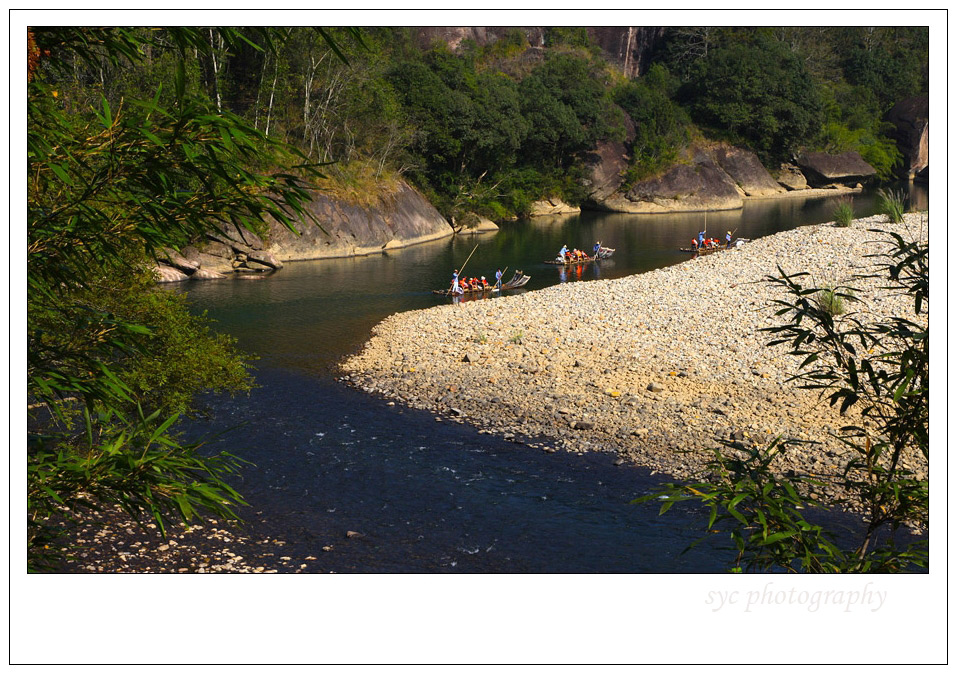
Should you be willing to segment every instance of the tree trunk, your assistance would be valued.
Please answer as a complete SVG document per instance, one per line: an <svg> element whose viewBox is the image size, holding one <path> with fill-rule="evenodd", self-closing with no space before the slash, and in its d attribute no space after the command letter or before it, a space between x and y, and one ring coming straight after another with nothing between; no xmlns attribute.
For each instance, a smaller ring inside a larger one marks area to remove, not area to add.
<svg viewBox="0 0 957 674"><path fill-rule="evenodd" d="M219 69L216 56L216 51L217 51L214 39L213 29L210 27L209 32L212 64L213 76L213 87L215 95L217 108L217 112L222 113L222 107L218 71ZM222 38L220 38L220 42L222 45Z"/></svg>
<svg viewBox="0 0 957 674"><path fill-rule="evenodd" d="M268 137L271 120L271 114L274 102L275 95L275 91L278 79L279 61L277 56L274 72L274 77L271 88L265 128L265 133Z"/></svg>
<svg viewBox="0 0 957 674"><path fill-rule="evenodd" d="M261 97L263 85L265 79L269 58L268 52L264 54L261 76L257 90L256 109L254 122L254 126L258 131L258 126L260 111Z"/></svg>

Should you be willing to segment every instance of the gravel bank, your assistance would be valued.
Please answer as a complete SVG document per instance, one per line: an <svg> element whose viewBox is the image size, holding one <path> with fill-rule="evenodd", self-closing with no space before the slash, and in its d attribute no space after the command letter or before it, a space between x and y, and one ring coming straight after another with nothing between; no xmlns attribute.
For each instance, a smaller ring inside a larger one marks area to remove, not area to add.
<svg viewBox="0 0 957 674"><path fill-rule="evenodd" d="M188 527L174 522L167 523L166 538L162 535L155 523L148 521L143 528L117 507L105 507L98 515L84 517L79 522L63 522L64 535L56 544L63 559L54 570L58 573L309 573L325 572L321 562L315 555L302 556L286 551L286 541L272 537L260 538L235 523L212 519ZM250 520L258 520L261 513L244 515Z"/></svg>
<svg viewBox="0 0 957 674"><path fill-rule="evenodd" d="M810 272L804 285L841 282L868 269L872 261L864 256L887 250L878 235L865 231L873 227L926 238L927 214L908 214L903 225L890 225L885 215L856 220L848 229L816 224L758 239L740 249L721 252L628 278L564 284L517 296L448 305L394 315L379 324L361 352L342 363L344 378L364 390L449 417L542 447L546 451L613 451L625 459L685 479L700 477L718 438L760 444L777 435L821 444L799 446L783 457L779 469L819 475L837 469L844 448L827 434L847 423L816 396L785 382L800 364L782 349L765 347L769 335L759 331L776 323L772 302L780 290L761 281L781 267L789 273ZM875 281L854 281L863 302L853 309L869 318L908 315L908 298L887 294Z"/></svg>

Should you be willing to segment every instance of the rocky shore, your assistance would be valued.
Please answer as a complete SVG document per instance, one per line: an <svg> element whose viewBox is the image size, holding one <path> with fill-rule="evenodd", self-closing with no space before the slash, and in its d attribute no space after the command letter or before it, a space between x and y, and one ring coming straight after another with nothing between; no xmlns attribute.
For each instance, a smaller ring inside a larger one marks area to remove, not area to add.
<svg viewBox="0 0 957 674"><path fill-rule="evenodd" d="M62 558L54 571L58 573L156 573L163 574L186 573L326 573L322 560L316 556L286 551L287 541L278 538L254 534L250 527L213 518L187 526L169 521L164 537L156 523L147 519L142 526L117 507L106 507L96 515L84 516L77 521L63 521L64 536L57 543ZM247 523L260 522L262 513L244 513ZM333 548L331 539L317 555Z"/></svg>
<svg viewBox="0 0 957 674"><path fill-rule="evenodd" d="M870 255L888 249L871 228L900 232L907 237L927 236L927 214L908 214L903 225L892 225L884 215L861 219L845 229L828 224L802 227L756 240L740 248L692 259L678 265L622 279L563 284L516 296L442 306L390 316L378 325L362 350L341 365L345 379L366 391L473 424L481 429L552 451L616 451L621 458L684 479L700 478L718 440L730 440L744 447L781 436L819 444L799 444L782 457L778 469L803 474L826 474L841 465L845 448L828 434L848 423L815 394L798 389L786 380L800 365L780 347L768 348L769 335L760 330L776 324L773 301L781 290L762 281L782 267L787 273L810 272L806 285L837 284L871 268ZM853 281L863 302L852 307L863 320L909 314L909 299L879 290L880 281ZM927 471L919 460L908 459L915 470Z"/></svg>

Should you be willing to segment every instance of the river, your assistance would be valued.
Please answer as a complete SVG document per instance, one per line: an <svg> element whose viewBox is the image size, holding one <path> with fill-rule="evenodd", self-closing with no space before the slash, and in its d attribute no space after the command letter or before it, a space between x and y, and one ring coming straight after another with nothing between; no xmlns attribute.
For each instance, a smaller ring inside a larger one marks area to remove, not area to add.
<svg viewBox="0 0 957 674"><path fill-rule="evenodd" d="M242 349L254 355L258 387L249 396L208 398L213 420L192 426L190 433L232 430L211 443L211 448L228 450L251 462L235 485L252 506L244 512L252 536L285 539L289 555L318 556L323 570L342 572L629 573L722 572L733 563L726 541L714 537L682 554L704 531L701 512L688 505L659 518L656 504L633 506L628 502L668 478L638 467L615 464L615 455L550 453L481 433L477 429L419 410L405 409L361 393L335 380L335 364L364 343L374 325L392 313L424 308L449 300L433 295L431 289L448 287L452 271L470 257L464 273L493 277L498 266L522 270L532 278L522 293L562 282L626 276L681 262L688 256L678 253L702 228L721 240L729 229L736 237L755 238L798 226L831 221L837 198L788 198L750 201L739 211L644 216L596 212L503 223L498 233L453 238L369 257L289 263L281 272L265 278L210 281L183 286L195 311L207 310L217 329L236 336ZM567 272L545 264L563 244L588 249L598 240L617 251L611 260ZM855 218L876 213L876 194L867 192L853 196ZM911 204L926 210L927 188L911 186Z"/></svg>

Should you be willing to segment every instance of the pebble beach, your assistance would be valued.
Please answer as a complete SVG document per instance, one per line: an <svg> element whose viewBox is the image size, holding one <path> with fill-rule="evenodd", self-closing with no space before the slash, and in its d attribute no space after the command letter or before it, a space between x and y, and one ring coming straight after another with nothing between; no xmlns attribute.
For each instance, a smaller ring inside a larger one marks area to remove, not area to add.
<svg viewBox="0 0 957 674"><path fill-rule="evenodd" d="M813 287L848 283L861 301L850 306L858 319L870 321L913 314L912 301L881 289L880 280L851 278L873 270L873 255L888 251L887 237L867 230L878 229L927 240L927 213L910 213L896 226L883 215L856 220L847 228L829 223L802 227L758 239L738 248L697 257L673 266L625 278L563 284L519 295L440 306L394 315L379 323L360 352L341 363L343 378L363 390L411 407L433 410L436 421L455 420L551 452L616 452L620 458L681 479L700 479L720 440L736 442L742 449L778 437L800 441L779 458L776 468L803 475L836 472L846 449L829 434L853 420L840 415L815 393L799 389L789 378L799 370L800 361L786 354L785 346L767 347L771 335L761 330L780 323L773 300L785 298L780 286L765 282L781 268L789 274L808 272L801 285ZM920 473L927 473L921 459L909 458L909 465Z"/></svg>

